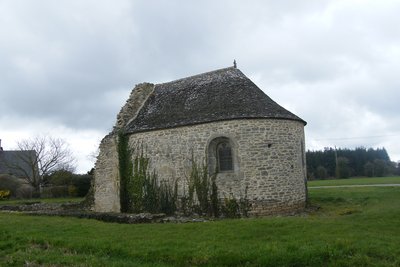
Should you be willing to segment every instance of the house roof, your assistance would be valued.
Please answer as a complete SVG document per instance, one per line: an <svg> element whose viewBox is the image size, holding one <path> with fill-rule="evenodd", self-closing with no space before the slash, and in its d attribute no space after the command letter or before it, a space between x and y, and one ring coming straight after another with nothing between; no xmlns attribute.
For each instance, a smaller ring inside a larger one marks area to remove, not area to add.
<svg viewBox="0 0 400 267"><path fill-rule="evenodd" d="M36 152L33 150L18 150L14 151L0 151L0 174L10 174L19 177L25 177L27 173L31 178L32 174L32 168L28 162L36 159Z"/></svg>
<svg viewBox="0 0 400 267"><path fill-rule="evenodd" d="M238 69L234 67L229 67L165 83L155 85L153 93L148 98L136 117L128 124L126 129L128 133L132 133L144 131L169 128L224 120L240 119L261 118L293 120L306 124L306 122L297 116L280 106L269 97Z"/></svg>

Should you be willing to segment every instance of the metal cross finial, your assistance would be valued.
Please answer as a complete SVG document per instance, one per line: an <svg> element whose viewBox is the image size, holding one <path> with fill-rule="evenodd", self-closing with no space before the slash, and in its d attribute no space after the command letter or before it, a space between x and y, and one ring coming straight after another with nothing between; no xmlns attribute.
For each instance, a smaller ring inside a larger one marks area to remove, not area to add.
<svg viewBox="0 0 400 267"><path fill-rule="evenodd" d="M235 58L233 64L234 68L237 68L237 64Z"/></svg>

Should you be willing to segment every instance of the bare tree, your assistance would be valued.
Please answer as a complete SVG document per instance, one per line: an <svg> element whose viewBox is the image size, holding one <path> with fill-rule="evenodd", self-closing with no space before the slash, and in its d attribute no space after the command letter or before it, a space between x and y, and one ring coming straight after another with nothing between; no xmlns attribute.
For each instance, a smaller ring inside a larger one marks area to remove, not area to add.
<svg viewBox="0 0 400 267"><path fill-rule="evenodd" d="M44 176L49 175L55 171L63 169L71 171L75 171L73 156L68 144L65 140L43 135L41 136L37 136L33 138L23 140L17 143L19 150L26 152L24 153L17 154L19 159L19 163L12 166L23 174L26 181L38 191L41 183Z"/></svg>

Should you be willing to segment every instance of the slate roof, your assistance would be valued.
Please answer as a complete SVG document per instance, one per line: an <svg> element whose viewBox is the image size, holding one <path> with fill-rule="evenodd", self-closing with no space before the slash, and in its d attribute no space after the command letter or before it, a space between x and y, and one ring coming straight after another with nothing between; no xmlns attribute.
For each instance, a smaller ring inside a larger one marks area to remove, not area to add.
<svg viewBox="0 0 400 267"><path fill-rule="evenodd" d="M36 152L32 150L23 151L19 150L15 151L0 151L0 174L11 174L18 177L24 177L26 176L25 172L32 177L32 171L31 167L27 162L27 160L36 158ZM20 168L24 169L25 171L20 170Z"/></svg>
<svg viewBox="0 0 400 267"><path fill-rule="evenodd" d="M165 83L155 85L154 91L149 97L139 112L136 118L128 124L126 129L128 133L132 133L160 129L204 123L225 120L259 118L280 119L301 121L305 126L306 122L297 116L280 106L269 97L238 69L234 67L229 67Z"/></svg>

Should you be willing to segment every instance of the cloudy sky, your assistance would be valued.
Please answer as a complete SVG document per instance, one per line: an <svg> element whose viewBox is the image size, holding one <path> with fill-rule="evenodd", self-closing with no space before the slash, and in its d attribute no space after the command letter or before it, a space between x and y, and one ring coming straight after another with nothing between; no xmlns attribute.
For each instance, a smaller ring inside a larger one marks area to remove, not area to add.
<svg viewBox="0 0 400 267"><path fill-rule="evenodd" d="M14 149L18 140L41 134L64 138L69 144L78 162L77 171L84 173L91 169L94 163L93 156L102 137L112 129L118 112L135 84L143 82L164 82L232 65L233 59L237 60L239 69L251 79L270 97L308 122L306 129L307 148L313 150L331 146L352 148L360 146L369 147L385 147L393 161L400 161L400 117L398 103L400 99L400 1L380 0L314 0L300 1L294 0L202 1L166 0L153 1L103 0L58 0L0 0L0 137L4 149Z"/></svg>

